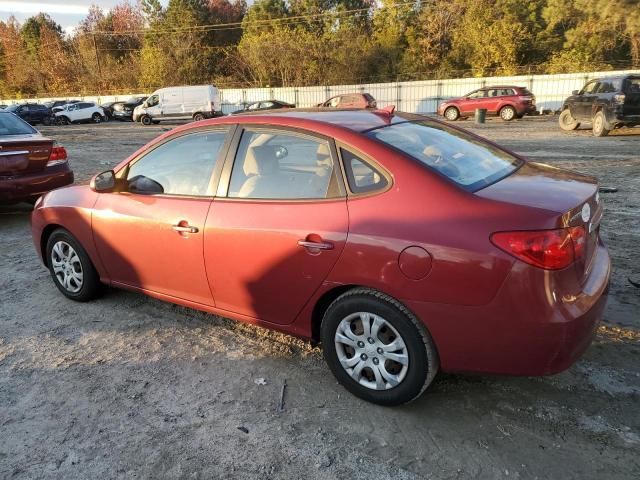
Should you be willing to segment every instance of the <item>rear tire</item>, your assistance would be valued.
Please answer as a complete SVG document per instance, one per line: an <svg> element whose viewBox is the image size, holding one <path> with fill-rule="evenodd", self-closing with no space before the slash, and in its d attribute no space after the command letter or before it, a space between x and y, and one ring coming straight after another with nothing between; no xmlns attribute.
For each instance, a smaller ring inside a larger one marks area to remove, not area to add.
<svg viewBox="0 0 640 480"><path fill-rule="evenodd" d="M592 122L592 131L594 136L599 137L603 137L608 135L610 131L607 124L606 119L602 111L598 111L594 116Z"/></svg>
<svg viewBox="0 0 640 480"><path fill-rule="evenodd" d="M460 114L459 110L455 107L447 107L444 112L444 116L447 120L451 121L455 121L459 119L460 118Z"/></svg>
<svg viewBox="0 0 640 480"><path fill-rule="evenodd" d="M205 118L204 114L200 113L197 113L193 115L193 120L196 121L201 121L205 119Z"/></svg>
<svg viewBox="0 0 640 480"><path fill-rule="evenodd" d="M517 113L514 107L510 106L511 105L506 105L500 109L499 114L500 118L505 121L510 121L516 118Z"/></svg>
<svg viewBox="0 0 640 480"><path fill-rule="evenodd" d="M373 403L390 406L406 403L418 398L432 381L440 366L435 347L425 326L398 301L380 292L365 288L356 288L345 293L336 299L325 312L321 327L320 337L323 344L324 358L337 380L354 395Z"/></svg>
<svg viewBox="0 0 640 480"><path fill-rule="evenodd" d="M570 110L567 108L560 113L559 120L559 125L562 130L567 131L571 131L576 129L580 126L580 122L577 121L571 114Z"/></svg>
<svg viewBox="0 0 640 480"><path fill-rule="evenodd" d="M143 125L148 126L152 124L152 120L150 116L146 115L143 115L140 120Z"/></svg>
<svg viewBox="0 0 640 480"><path fill-rule="evenodd" d="M102 116L98 113L97 112L92 115L91 119L93 122L94 123L101 123L102 121Z"/></svg>
<svg viewBox="0 0 640 480"><path fill-rule="evenodd" d="M75 301L86 302L99 296L103 288L98 275L86 251L78 241L66 230L61 228L54 231L47 240L46 251L47 264L54 283L63 295Z"/></svg>

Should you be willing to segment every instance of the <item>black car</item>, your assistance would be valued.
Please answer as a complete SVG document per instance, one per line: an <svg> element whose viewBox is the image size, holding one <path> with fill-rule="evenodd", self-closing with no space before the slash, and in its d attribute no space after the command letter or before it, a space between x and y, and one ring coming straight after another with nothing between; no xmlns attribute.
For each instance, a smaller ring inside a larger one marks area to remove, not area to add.
<svg viewBox="0 0 640 480"><path fill-rule="evenodd" d="M13 113L27 122L32 125L38 124L49 125L53 123L53 116L50 108L43 104L37 104L17 104L6 107L4 110Z"/></svg>
<svg viewBox="0 0 640 480"><path fill-rule="evenodd" d="M112 111L111 115L112 119L117 120L124 120L133 121L133 111L137 106L141 104L145 101L147 97L133 97L124 102L117 102L112 105Z"/></svg>
<svg viewBox="0 0 640 480"><path fill-rule="evenodd" d="M594 136L606 136L611 130L622 127L640 125L640 74L606 77L589 81L580 91L575 91L564 101L559 120L559 124L562 129L567 131L577 129L583 121L591 123Z"/></svg>
<svg viewBox="0 0 640 480"><path fill-rule="evenodd" d="M236 114L243 113L259 111L286 108L295 108L295 105L283 101L275 100L265 100L267 101L262 101L250 103L246 104L244 108L236 111L232 112L232 114Z"/></svg>

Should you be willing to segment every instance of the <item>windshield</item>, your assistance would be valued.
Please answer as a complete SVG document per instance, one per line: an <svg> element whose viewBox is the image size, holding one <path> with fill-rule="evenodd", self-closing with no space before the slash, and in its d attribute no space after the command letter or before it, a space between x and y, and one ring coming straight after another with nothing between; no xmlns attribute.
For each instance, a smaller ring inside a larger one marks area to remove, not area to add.
<svg viewBox="0 0 640 480"><path fill-rule="evenodd" d="M510 174L520 166L523 161L481 140L454 129L436 123L426 122L405 122L370 130L368 135L409 155L430 168L445 176L466 190L476 191Z"/></svg>
<svg viewBox="0 0 640 480"><path fill-rule="evenodd" d="M14 112L19 108L19 105L14 104L9 106L4 109L5 111Z"/></svg>
<svg viewBox="0 0 640 480"><path fill-rule="evenodd" d="M30 125L19 118L15 115L2 110L0 113L0 136L5 135L21 135L38 133Z"/></svg>

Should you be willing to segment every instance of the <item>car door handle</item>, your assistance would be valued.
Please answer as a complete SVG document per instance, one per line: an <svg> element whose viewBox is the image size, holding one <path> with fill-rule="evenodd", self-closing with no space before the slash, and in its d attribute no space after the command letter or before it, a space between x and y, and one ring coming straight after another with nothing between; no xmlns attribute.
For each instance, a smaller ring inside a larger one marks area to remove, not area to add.
<svg viewBox="0 0 640 480"><path fill-rule="evenodd" d="M298 245L304 248L316 249L323 250L330 250L334 248L334 246L332 243L320 242L316 242L304 240L298 240Z"/></svg>
<svg viewBox="0 0 640 480"><path fill-rule="evenodd" d="M190 226L178 225L174 225L173 224L172 229L180 233L198 233L199 231L198 227Z"/></svg>

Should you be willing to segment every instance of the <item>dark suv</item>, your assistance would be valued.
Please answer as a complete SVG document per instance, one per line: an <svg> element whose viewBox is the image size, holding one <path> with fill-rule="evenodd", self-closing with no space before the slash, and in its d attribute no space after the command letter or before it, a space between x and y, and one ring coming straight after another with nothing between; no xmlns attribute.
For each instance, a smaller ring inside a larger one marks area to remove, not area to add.
<svg viewBox="0 0 640 480"><path fill-rule="evenodd" d="M3 110L13 113L27 122L32 125L38 124L49 125L53 123L52 111L45 105L41 104L18 104L12 105Z"/></svg>
<svg viewBox="0 0 640 480"><path fill-rule="evenodd" d="M589 82L579 91L573 91L572 95L564 101L559 120L559 124L562 129L567 131L577 129L582 122L591 122L594 136L606 136L612 129L628 126L640 125L640 75L626 75L607 77L593 80Z"/></svg>

